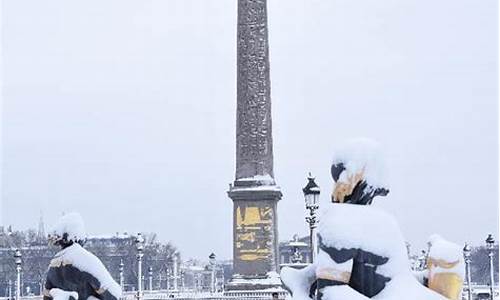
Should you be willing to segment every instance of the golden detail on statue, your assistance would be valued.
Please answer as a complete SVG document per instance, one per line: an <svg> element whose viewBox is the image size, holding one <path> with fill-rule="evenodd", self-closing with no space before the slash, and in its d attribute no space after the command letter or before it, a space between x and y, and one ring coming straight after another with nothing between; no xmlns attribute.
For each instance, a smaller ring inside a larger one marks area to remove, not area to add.
<svg viewBox="0 0 500 300"><path fill-rule="evenodd" d="M428 260L427 265L429 272L428 287L434 291L444 296L449 299L456 300L460 299L462 288L463 282L463 278L458 274L452 271L451 269L458 265L459 261L452 262L448 262L442 259L435 259L431 257ZM442 271L436 272L437 267L443 270L450 270L445 272Z"/></svg>
<svg viewBox="0 0 500 300"><path fill-rule="evenodd" d="M333 192L331 196L332 202L343 203L346 196L351 195L356 185L363 179L364 175L364 167L362 170L355 174L348 176L345 181L340 179L335 183Z"/></svg>

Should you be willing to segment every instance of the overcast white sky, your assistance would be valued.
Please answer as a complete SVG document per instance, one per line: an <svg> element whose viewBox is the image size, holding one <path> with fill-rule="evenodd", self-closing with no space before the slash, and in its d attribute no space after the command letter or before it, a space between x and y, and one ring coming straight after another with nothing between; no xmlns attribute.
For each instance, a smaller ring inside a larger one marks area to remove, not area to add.
<svg viewBox="0 0 500 300"><path fill-rule="evenodd" d="M2 182L1 186L2 222L18 228L36 227L41 210L49 224L64 211L78 210L86 220L89 234L123 232L156 231L164 241L171 240L186 256L204 258L213 251L221 258L232 257L232 203L225 193L234 176L235 151L236 57L236 0L103 1L37 1L3 0L2 15ZM280 240L291 238L294 233L306 234L302 192L308 170L316 174L325 201L333 184L328 171L333 148L348 138L362 136L378 139L386 149L391 187L390 196L376 200L376 205L396 215L406 238L420 248L430 234L437 232L456 242L481 243L490 231L498 238L497 25L497 0L408 0L404 1L336 0L269 0L269 16L275 162L275 176L285 195L279 205Z"/></svg>

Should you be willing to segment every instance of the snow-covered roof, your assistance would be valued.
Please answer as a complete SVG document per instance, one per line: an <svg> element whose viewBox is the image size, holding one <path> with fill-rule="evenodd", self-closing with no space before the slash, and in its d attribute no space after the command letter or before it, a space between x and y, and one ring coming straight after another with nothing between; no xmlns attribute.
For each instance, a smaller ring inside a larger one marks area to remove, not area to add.
<svg viewBox="0 0 500 300"><path fill-rule="evenodd" d="M87 237L87 240L102 240L119 239L127 239L134 238L134 237L125 233L122 234L118 233L117 234L111 235L92 235Z"/></svg>
<svg viewBox="0 0 500 300"><path fill-rule="evenodd" d="M308 245L307 243L298 241L292 241L287 244L288 246L297 247L307 247Z"/></svg>

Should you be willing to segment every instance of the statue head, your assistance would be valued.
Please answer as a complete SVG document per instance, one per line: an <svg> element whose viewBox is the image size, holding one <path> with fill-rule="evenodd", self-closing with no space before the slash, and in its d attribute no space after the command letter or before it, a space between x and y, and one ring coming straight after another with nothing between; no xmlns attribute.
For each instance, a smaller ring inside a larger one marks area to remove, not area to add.
<svg viewBox="0 0 500 300"><path fill-rule="evenodd" d="M371 204L374 197L387 195L389 191L384 181L384 175L383 173L385 168L383 159L380 154L380 147L374 140L361 139L354 139L350 141L336 151L334 157L331 167L331 174L335 183L332 195L332 202L338 203L361 204Z"/></svg>

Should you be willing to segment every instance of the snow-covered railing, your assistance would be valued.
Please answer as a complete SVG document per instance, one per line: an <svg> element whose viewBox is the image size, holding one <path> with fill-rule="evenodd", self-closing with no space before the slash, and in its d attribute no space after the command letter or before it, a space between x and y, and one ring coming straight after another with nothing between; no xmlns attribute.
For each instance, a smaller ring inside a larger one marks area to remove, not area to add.
<svg viewBox="0 0 500 300"><path fill-rule="evenodd" d="M35 295L31 296L23 296L19 299L26 300L39 300L43 299L43 296L39 295ZM0 300L9 300L9 297L0 297ZM13 295L10 299L10 300L14 300L15 298Z"/></svg>
<svg viewBox="0 0 500 300"><path fill-rule="evenodd" d="M261 293L255 293L251 292L247 293L238 293L238 295L227 296L220 293L199 292L187 293L168 293L160 291L153 291L149 292L144 292L142 298L145 300L169 300L173 299L178 300L246 300L267 300L271 299L271 295L263 292ZM121 300L136 300L136 292L125 292ZM37 295L35 296L22 296L20 300L42 300L44 296ZM0 300L14 300L14 297L11 298L7 297L0 297Z"/></svg>
<svg viewBox="0 0 500 300"><path fill-rule="evenodd" d="M239 291L233 295L225 295L221 293L197 292L169 292L159 290L161 291L145 291L143 295L143 300L222 300L270 300L272 295L267 291L249 291L248 293ZM472 289L473 295L476 296L479 294L489 294L489 286L485 285L477 285L473 284ZM125 292L121 300L136 300L136 292ZM22 296L20 300L43 300L42 296L36 295L38 296ZM466 285L464 287L462 299L467 299ZM499 294L498 286L495 286L495 298L497 298ZM0 300L14 300L14 296L10 299L7 297L0 297ZM280 295L278 299L285 299L284 295Z"/></svg>
<svg viewBox="0 0 500 300"><path fill-rule="evenodd" d="M482 285L472 284L471 287L473 298L474 299L480 299L478 295L488 295L489 297L490 291L489 285ZM465 284L462 291L462 298L463 300L467 300L467 287ZM499 293L499 286L497 285L495 286L494 287L494 299L498 299Z"/></svg>
<svg viewBox="0 0 500 300"><path fill-rule="evenodd" d="M172 299L181 300L190 300L194 299L201 300L268 300L272 298L269 296L253 296L255 295L249 296L228 296L220 295L218 296L214 295L208 296L194 295L190 297L182 296L177 296L171 297L168 295L163 294L161 295L144 295L144 300L168 300ZM126 298L125 300L130 300L130 298Z"/></svg>
<svg viewBox="0 0 500 300"><path fill-rule="evenodd" d="M271 293L267 292L254 292L242 293L240 292L236 295L225 295L221 293L197 292L188 293L184 293L172 292L174 293L158 292L153 291L151 292L144 292L143 297L144 300L168 300L172 299L181 300L190 300L194 299L199 300L268 300L272 298ZM132 292L126 292L123 296L122 300L132 300L136 299L136 293Z"/></svg>

